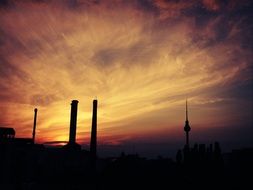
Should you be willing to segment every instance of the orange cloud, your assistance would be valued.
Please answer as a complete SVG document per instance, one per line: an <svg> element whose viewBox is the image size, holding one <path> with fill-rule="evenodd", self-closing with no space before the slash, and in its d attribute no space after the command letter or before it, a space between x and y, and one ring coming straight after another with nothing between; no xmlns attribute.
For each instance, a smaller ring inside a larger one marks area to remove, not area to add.
<svg viewBox="0 0 253 190"><path fill-rule="evenodd" d="M218 0L203 0L203 3L205 7L209 10L213 11L217 11L220 10L221 6L219 2L221 1Z"/></svg>
<svg viewBox="0 0 253 190"><path fill-rule="evenodd" d="M233 102L233 98L223 97L219 94L220 88L229 89L231 85L249 81L253 78L248 74L243 74L245 70L250 70L250 49L244 49L239 45L244 38L241 34L247 29L240 28L240 21L226 20L222 15L208 20L203 24L198 24L198 17L184 15L183 11L190 9L194 6L194 1L158 1L146 2L146 9L140 6L138 1L127 3L123 1L114 1L110 4L105 1L95 3L84 1L74 1L69 4L65 2L33 3L18 2L14 1L15 6L1 10L1 31L3 35L1 49L1 58L2 62L0 80L1 86L1 113L0 124L16 128L18 136L31 136L33 108L38 106L38 131L37 138L39 142L52 141L64 141L68 140L70 102L73 98L79 100L78 120L78 141L88 143L91 121L91 101L96 96L99 101L98 122L101 141L116 144L140 136L147 136L155 132L160 133L166 129L170 130L184 123L184 101L187 96L191 105L199 109L191 116L196 123L212 122L218 124L227 119L220 116L230 108L225 106L221 107L216 103ZM209 10L217 11L220 7L213 1L202 1ZM208 110L203 106L208 103L216 106L212 110ZM165 19L180 17L177 22ZM155 15L158 9L160 14Z"/></svg>

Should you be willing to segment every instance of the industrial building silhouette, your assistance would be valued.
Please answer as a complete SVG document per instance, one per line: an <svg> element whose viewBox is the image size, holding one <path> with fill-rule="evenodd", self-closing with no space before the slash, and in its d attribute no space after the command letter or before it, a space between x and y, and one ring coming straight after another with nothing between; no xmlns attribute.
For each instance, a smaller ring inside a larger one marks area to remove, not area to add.
<svg viewBox="0 0 253 190"><path fill-rule="evenodd" d="M14 184L13 189L23 187L32 182L35 181L39 184L58 184L64 180L68 182L67 184L63 183L65 187L72 184L78 185L80 181L77 176L84 176L88 179L95 173L96 167L96 151L97 141L96 137L97 123L97 108L98 100L93 100L93 110L91 130L91 141L90 150L82 150L80 145L76 142L77 117L78 107L78 100L73 100L71 104L69 135L69 140L67 144L62 147L48 148L41 144L35 143L37 117L38 109L34 108L34 117L32 137L30 138L15 138L15 129L11 128L0 127L0 134L0 188L5 184Z"/></svg>
<svg viewBox="0 0 253 190"><path fill-rule="evenodd" d="M191 148L189 138L189 133L191 129L188 116L188 103L186 99L186 116L185 125L183 129L186 135L185 144L182 149L179 149L176 154L176 160L169 158L158 157L157 159L149 159L142 157L137 154L126 154L123 152L118 157L110 158L99 158L97 155L97 114L98 100L93 100L92 122L91 127L90 150L84 150L76 141L76 137L78 105L78 100L71 101L69 140L67 144L62 147L49 148L41 144L36 144L36 128L38 109L34 108L34 118L32 136L31 138L16 138L14 128L0 127L0 189L58 189L119 189L167 189L171 188L182 189L192 189L232 188L240 185L241 188L247 187L250 177L245 174L253 169L253 149L247 149L235 150L228 154L222 154L221 147L217 141L208 145L202 144L195 144Z"/></svg>

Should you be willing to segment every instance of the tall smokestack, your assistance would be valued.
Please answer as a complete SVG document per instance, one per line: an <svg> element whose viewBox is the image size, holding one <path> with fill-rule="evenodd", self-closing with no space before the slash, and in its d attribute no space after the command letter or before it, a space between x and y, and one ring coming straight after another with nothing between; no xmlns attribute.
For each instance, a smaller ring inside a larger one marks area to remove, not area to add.
<svg viewBox="0 0 253 190"><path fill-rule="evenodd" d="M35 142L36 127L37 117L37 113L38 109L36 107L34 110L34 120L33 127L32 138L34 144Z"/></svg>
<svg viewBox="0 0 253 190"><path fill-rule="evenodd" d="M70 125L69 140L69 144L75 144L76 138L76 130L77 114L78 100L72 100L71 107Z"/></svg>
<svg viewBox="0 0 253 190"><path fill-rule="evenodd" d="M92 123L91 135L90 146L90 152L93 158L95 159L96 158L96 154L97 138L97 105L98 101L97 100L93 100L93 108Z"/></svg>

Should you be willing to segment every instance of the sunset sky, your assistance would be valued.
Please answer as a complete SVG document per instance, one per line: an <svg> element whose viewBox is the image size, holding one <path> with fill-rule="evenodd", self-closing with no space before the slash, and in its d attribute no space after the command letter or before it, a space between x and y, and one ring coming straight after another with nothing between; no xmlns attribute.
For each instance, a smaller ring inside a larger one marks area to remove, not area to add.
<svg viewBox="0 0 253 190"><path fill-rule="evenodd" d="M34 108L38 108L38 115L36 141L40 143L59 141L68 141L71 100L79 100L78 108L77 141L85 146L89 145L91 124L92 102L94 98L98 98L98 142L101 147L113 147L118 150L131 147L138 152L152 151L157 154L168 151L172 147L176 149L184 145L185 100L188 99L190 125L192 129L190 133L190 143L211 143L218 140L224 150L253 146L253 33L253 2L249 0L128 0L6 0L0 2L0 126L16 128L16 137L31 137L32 132Z"/></svg>

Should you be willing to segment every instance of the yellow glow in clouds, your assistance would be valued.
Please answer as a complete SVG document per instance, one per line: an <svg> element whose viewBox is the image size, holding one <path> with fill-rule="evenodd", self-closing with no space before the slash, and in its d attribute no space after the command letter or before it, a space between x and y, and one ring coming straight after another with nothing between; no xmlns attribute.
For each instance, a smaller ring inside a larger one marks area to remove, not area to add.
<svg viewBox="0 0 253 190"><path fill-rule="evenodd" d="M38 107L37 142L56 141L68 141L70 106L71 100L75 99L79 100L78 113L77 136L80 142L89 142L93 98L98 97L98 122L100 142L117 144L133 137L171 129L184 125L184 98L188 97L190 105L198 106L199 116L192 114L189 119L197 123L207 122L213 119L213 123L224 122L222 115L226 109L217 107L201 113L201 105L212 102L213 103L227 101L226 97L220 97L214 94L220 87L236 82L239 75L241 80L247 80L239 74L247 67L247 61L242 58L239 64L234 64L235 51L245 56L249 53L240 49L232 39L238 35L239 27L235 24L223 42L207 45L217 35L215 31L219 18L207 22L205 27L197 28L195 18L178 15L167 17L164 11L160 16L138 9L130 3L124 6L115 2L114 6L110 6L104 2L99 5L82 3L80 8L71 8L64 4L47 3L15 3L15 8L7 10L1 10L1 23L3 31L5 47L1 51L5 66L4 71L0 78L2 91L1 96L1 125L15 128L18 136L27 137L31 136L34 107ZM215 110L217 116L211 118L206 115Z"/></svg>

